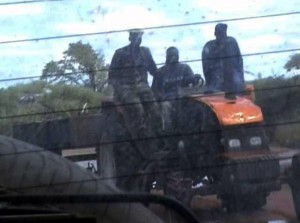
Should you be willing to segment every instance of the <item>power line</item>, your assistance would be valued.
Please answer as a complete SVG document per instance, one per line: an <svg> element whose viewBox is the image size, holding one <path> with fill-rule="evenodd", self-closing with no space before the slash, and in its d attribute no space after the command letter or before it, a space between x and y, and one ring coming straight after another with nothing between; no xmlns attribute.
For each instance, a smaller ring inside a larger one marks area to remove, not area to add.
<svg viewBox="0 0 300 223"><path fill-rule="evenodd" d="M300 48L294 48L292 49L276 50L272 51L268 51L252 53L244 54L240 56L245 57L264 55L273 54L286 53L291 52L300 51ZM191 63L204 61L222 59L233 58L238 56L222 56L224 57L219 57L204 59L201 58L197 59L185 60L179 62L186 63ZM38 76L34 75L36 76L16 77L4 79L0 79L0 82L16 81L20 80L33 79L41 78L42 76ZM84 71L80 71L76 72L69 72L62 74L56 74L46 75L42 77L44 78L48 78L62 76L69 76L73 75L82 74L83 72ZM92 73L101 72L107 72L111 69L107 68L102 68L104 69L100 69L93 71L88 71ZM129 67L124 67L113 70L120 70L133 68L133 65L132 67L128 66ZM160 66L166 64L164 63L158 63L155 65Z"/></svg>
<svg viewBox="0 0 300 223"><path fill-rule="evenodd" d="M11 119L27 117L43 115L42 116L53 114L56 114L68 112L77 112L82 110L82 108L74 108L72 109L63 110L44 112L40 112L25 114L14 115L4 116L0 116L0 120L7 119ZM168 99L149 101L144 101L143 104L156 103L160 103L168 101L175 101L186 100L190 99L194 97L207 97L216 95L212 93L208 94L204 94L203 91L201 95L199 95L196 93L195 93L191 95L178 98ZM91 107L88 107L85 109L90 110L98 110L117 107L118 106L132 106L140 103L118 103L110 105L103 105ZM259 92L276 90L280 90L294 88L299 88L300 84L296 85L291 85L276 87L260 89L256 89L252 91L254 92ZM228 92L231 93L238 93L236 92ZM197 94L198 95L192 96L195 94Z"/></svg>
<svg viewBox="0 0 300 223"><path fill-rule="evenodd" d="M0 3L0 6L9 5L25 4L39 3L48 2L52 2L65 1L63 0L30 0L28 1L22 1L12 2L8 2Z"/></svg>
<svg viewBox="0 0 300 223"><path fill-rule="evenodd" d="M178 24L159 26L145 27L141 29L145 30L162 29L169 28L182 27L187 26L191 26L207 24L223 22L239 21L246 20L258 19L274 17L288 16L292 15L296 15L300 14L300 11L294 11L296 12L292 12L273 14L257 16L243 17L227 19L214 20L208 21L198 22L188 23ZM0 44L7 44L25 42L31 42L49 40L59 39L66 38L70 38L86 36L99 35L117 33L123 32L127 32L131 29L120 29L118 30L114 30L90 33L76 34L57 36L52 36L36 38L27 39L11 40L5 41L1 41Z"/></svg>
<svg viewBox="0 0 300 223"><path fill-rule="evenodd" d="M201 135L205 135L213 133L219 132L220 130L214 129L212 130L208 130L200 132L198 130L197 132L181 133L165 135L148 137L132 139L127 139L115 141L99 143L97 146L107 145L124 143L132 141L136 142L137 141L146 141L155 140L161 138L166 138L183 137ZM251 129L252 128L261 128L282 126L289 125L295 125L300 124L300 120L296 120L294 121L284 122L272 123L266 124L268 123L257 125L253 125L243 126L243 128ZM224 131L225 132L231 130L221 130Z"/></svg>

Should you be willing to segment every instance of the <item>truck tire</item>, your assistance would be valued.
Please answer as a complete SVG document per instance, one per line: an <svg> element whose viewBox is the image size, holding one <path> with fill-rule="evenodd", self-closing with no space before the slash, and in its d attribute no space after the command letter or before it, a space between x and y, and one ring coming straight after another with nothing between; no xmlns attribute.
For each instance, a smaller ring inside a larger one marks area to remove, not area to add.
<svg viewBox="0 0 300 223"><path fill-rule="evenodd" d="M144 173L148 166L145 161L141 156L134 143L127 131L113 115L109 114L108 116L104 116L105 122L104 121L105 128L103 133L102 133L100 145L98 149L97 159L98 173L104 180L115 185L119 188L126 191L135 192L144 192L149 190L150 186L148 182L148 174Z"/></svg>
<svg viewBox="0 0 300 223"><path fill-rule="evenodd" d="M257 210L263 207L266 203L266 196L263 192L258 194L239 195L235 195L229 196L229 195L221 197L222 202L222 206L229 212L249 211L252 211Z"/></svg>
<svg viewBox="0 0 300 223"><path fill-rule="evenodd" d="M292 171L290 185L292 192L293 201L295 210L297 215L297 218L300 219L300 177L299 171L300 169L300 154L297 154L293 156L292 161Z"/></svg>
<svg viewBox="0 0 300 223"><path fill-rule="evenodd" d="M0 176L0 185L4 188L6 192L15 195L43 195L47 194L66 195L86 195L93 194L97 195L106 194L113 194L122 193L117 188L102 181L99 176L81 167L77 164L58 155L51 152L30 144L11 138L0 136L0 169L3 170ZM80 217L87 216L95 216L101 222L114 222L119 223L123 222L132 223L140 223L144 219L151 223L162 222L157 216L153 214L150 210L139 204L117 204L109 203L95 203L91 204L81 203L74 203L54 204L51 206L42 206L42 211L45 208L50 208L50 210L60 210L64 212L71 213ZM27 205L24 210L29 210ZM34 207L30 204L29 208Z"/></svg>

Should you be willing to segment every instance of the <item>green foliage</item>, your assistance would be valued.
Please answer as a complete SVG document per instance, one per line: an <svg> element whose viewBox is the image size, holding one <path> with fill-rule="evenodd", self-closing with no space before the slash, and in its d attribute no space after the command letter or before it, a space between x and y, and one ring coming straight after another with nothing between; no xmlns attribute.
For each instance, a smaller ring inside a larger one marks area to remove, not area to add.
<svg viewBox="0 0 300 223"><path fill-rule="evenodd" d="M77 115L81 111L77 109L79 109L83 107L86 102L89 107L99 107L101 103L102 97L99 93L96 93L90 89L82 87L63 85L59 84L57 85L51 86L52 93L46 95L40 99L40 103L46 107L50 110L61 111L66 111L59 115L62 117ZM100 109L93 109L89 111L93 113L98 111Z"/></svg>
<svg viewBox="0 0 300 223"><path fill-rule="evenodd" d="M19 122L33 122L75 116L83 112L87 112L86 108L90 108L88 112L91 113L98 112L102 98L102 94L96 92L102 92L106 85L107 77L107 71L108 65L104 65L104 57L101 52L96 52L90 44L84 44L80 41L76 43L70 43L68 49L64 51L62 60L56 61L51 61L46 64L42 72L41 81L37 81L25 84L20 84L4 89L0 90L0 134L8 135L12 135L12 129L13 125Z"/></svg>
<svg viewBox="0 0 300 223"><path fill-rule="evenodd" d="M291 78L277 77L275 78L271 77L255 81L254 84L255 86L256 102L262 109L264 115L264 119L267 125L271 126L266 129L268 134L272 141L280 143L281 145L288 146L294 145L300 142L300 130L299 126L295 125L286 125L283 123L290 123L296 121L300 121L300 116L299 118L300 110L300 76L295 76Z"/></svg>
<svg viewBox="0 0 300 223"><path fill-rule="evenodd" d="M70 43L68 49L63 52L63 59L58 61L51 61L46 64L42 72L41 80L45 80L49 83L59 83L77 85L84 86L88 86L92 88L96 91L102 91L106 83L107 77L107 71L108 65L104 65L104 57L101 52L96 52L90 44L84 44L80 41L76 43Z"/></svg>
<svg viewBox="0 0 300 223"><path fill-rule="evenodd" d="M12 135L12 126L17 123L42 121L79 115L83 111L82 107L86 104L87 107L96 109L89 109L88 112L92 113L98 112L101 104L102 95L89 88L77 86L70 86L62 84L57 84L49 85L43 81L39 81L26 84L22 84L7 88L0 91L0 134L7 135ZM1 118L6 117L8 118Z"/></svg>
<svg viewBox="0 0 300 223"><path fill-rule="evenodd" d="M300 144L299 133L300 135L300 124L298 123L292 123L294 124L283 125L277 126L274 132L274 137L272 138L277 139L273 141L277 142L280 145L290 147L299 148Z"/></svg>
<svg viewBox="0 0 300 223"><path fill-rule="evenodd" d="M295 53L297 54L292 55L285 65L284 67L287 71L291 71L293 69L300 69L300 53Z"/></svg>

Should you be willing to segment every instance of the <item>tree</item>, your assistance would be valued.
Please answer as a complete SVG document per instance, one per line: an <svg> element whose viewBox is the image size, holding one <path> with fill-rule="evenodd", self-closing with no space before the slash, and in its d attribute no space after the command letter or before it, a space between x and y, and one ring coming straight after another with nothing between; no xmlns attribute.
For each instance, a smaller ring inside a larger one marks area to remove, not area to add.
<svg viewBox="0 0 300 223"><path fill-rule="evenodd" d="M293 69L300 69L300 53L295 53L297 54L292 55L288 61L286 63L284 67L287 71L291 71Z"/></svg>
<svg viewBox="0 0 300 223"><path fill-rule="evenodd" d="M254 81L256 99L255 103L260 106L263 112L264 120L266 126L264 127L267 133L270 140L279 144L283 146L291 146L300 145L300 138L299 140L300 128L299 120L300 104L298 103L300 100L300 90L298 86L300 85L300 76L296 75L292 77L276 76L278 77L269 77L257 80Z"/></svg>
<svg viewBox="0 0 300 223"><path fill-rule="evenodd" d="M108 65L105 65L104 61L104 57L101 51L96 52L89 43L85 44L80 41L76 43L70 43L68 49L63 52L63 59L58 61L51 61L46 64L42 72L41 80L45 80L49 83L59 83L70 84L75 85L88 86L92 88L96 91L102 91L106 83L107 77L107 71Z"/></svg>
<svg viewBox="0 0 300 223"><path fill-rule="evenodd" d="M90 114L93 113L98 113L101 107L102 95L94 91L90 88L79 86L73 86L61 84L53 84L49 85L43 81L35 81L30 83L18 84L2 90L0 90L0 134L10 136L12 135L12 129L14 124L27 122L28 123L77 116L87 112Z"/></svg>

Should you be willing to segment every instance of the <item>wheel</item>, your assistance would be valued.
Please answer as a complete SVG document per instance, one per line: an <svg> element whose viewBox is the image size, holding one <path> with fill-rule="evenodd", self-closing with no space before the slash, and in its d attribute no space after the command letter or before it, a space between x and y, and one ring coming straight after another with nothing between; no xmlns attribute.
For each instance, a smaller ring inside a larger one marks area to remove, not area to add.
<svg viewBox="0 0 300 223"><path fill-rule="evenodd" d="M292 192L293 201L295 210L297 215L297 218L300 219L300 180L299 176L300 164L300 154L297 154L293 156L292 161L292 171L290 185Z"/></svg>
<svg viewBox="0 0 300 223"><path fill-rule="evenodd" d="M105 178L109 178L116 186L125 191L136 192L148 192L151 188L159 169L160 163L165 155L164 151L165 143L158 136L159 130L156 132L147 127L147 122L148 118L146 117L145 125L141 126L138 129L129 124L132 118L136 118L113 109L112 110L111 106L103 111L103 131L101 139L101 145L98 150L98 164L99 174ZM150 142L148 137L152 138Z"/></svg>
<svg viewBox="0 0 300 223"><path fill-rule="evenodd" d="M150 189L149 180L151 174L143 173L148 168L149 168L145 160L141 155L130 135L118 119L112 112L103 117L104 119L104 131L102 134L99 148L97 150L97 160L98 172L106 181L115 185L119 188L125 191L144 192Z"/></svg>
<svg viewBox="0 0 300 223"><path fill-rule="evenodd" d="M0 184L7 194L15 196L22 195L34 196L35 195L73 195L71 194L83 195L94 194L95 196L106 194L115 194L119 192L116 188L103 182L100 177L71 161L39 147L11 138L0 136L0 170L10 170L1 172L0 179ZM36 210L34 214L39 214L39 208L41 208L40 214L44 215L48 207L51 212L54 210L64 213L72 213L72 222L82 222L82 217L93 216L93 222L103 222L125 222L140 223L145 218L149 223L160 222L162 221L148 209L139 204L121 205L108 202L99 204L77 203L59 203L52 205L48 204L46 200L44 204L30 204L31 210ZM14 213L28 213L28 204L20 202L17 206L10 202L5 202L4 211L8 210L19 210ZM49 222L48 220L43 222Z"/></svg>
<svg viewBox="0 0 300 223"><path fill-rule="evenodd" d="M227 211L231 212L242 211L250 211L257 210L264 206L266 203L266 195L262 193L258 193L260 194L237 195L229 196L230 195L225 196L221 196L222 204L223 207L227 209Z"/></svg>
<svg viewBox="0 0 300 223"><path fill-rule="evenodd" d="M144 191L141 186L144 181L146 176L140 175L138 174L142 173L143 162L139 159L137 159L138 155L134 153L134 149L131 147L130 143L119 143L115 145L114 137L108 132L104 132L101 138L102 145L99 147L98 152L97 158L98 172L100 176L104 178L106 182L116 185L117 187L126 191Z"/></svg>

